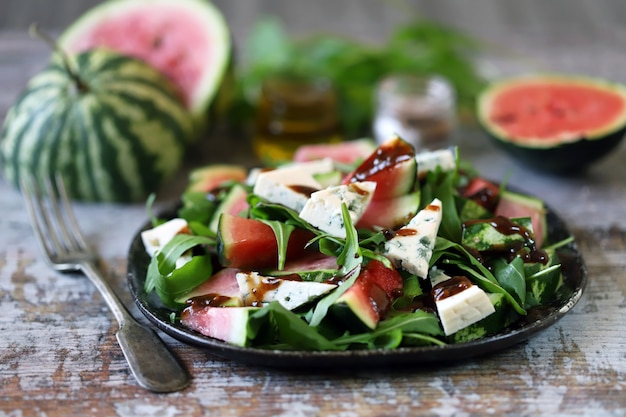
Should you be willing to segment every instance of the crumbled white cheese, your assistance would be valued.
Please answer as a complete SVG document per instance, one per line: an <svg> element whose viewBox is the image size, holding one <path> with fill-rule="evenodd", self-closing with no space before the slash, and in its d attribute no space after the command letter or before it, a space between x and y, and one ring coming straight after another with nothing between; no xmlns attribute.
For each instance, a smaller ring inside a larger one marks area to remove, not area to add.
<svg viewBox="0 0 626 417"><path fill-rule="evenodd" d="M333 236L341 238L346 238L346 230L342 213L342 204L346 205L353 224L356 224L365 211L371 200L377 184L371 181L366 181L362 182L356 182L345 185L332 186L314 193L310 197L300 213L300 217L315 227Z"/></svg>
<svg viewBox="0 0 626 417"><path fill-rule="evenodd" d="M384 247L384 253L394 264L397 268L401 268L421 278L426 278L428 273L429 263L431 258L440 224L442 219L442 204L440 200L434 199L428 206L418 212L409 222L409 223L398 230L393 238L385 242Z"/></svg>
<svg viewBox="0 0 626 417"><path fill-rule="evenodd" d="M245 305L255 305L268 303L276 301L286 308L290 310L294 309L327 293L337 287L335 284L330 284L317 282L303 281L261 276L256 272L240 272L236 274L237 282Z"/></svg>

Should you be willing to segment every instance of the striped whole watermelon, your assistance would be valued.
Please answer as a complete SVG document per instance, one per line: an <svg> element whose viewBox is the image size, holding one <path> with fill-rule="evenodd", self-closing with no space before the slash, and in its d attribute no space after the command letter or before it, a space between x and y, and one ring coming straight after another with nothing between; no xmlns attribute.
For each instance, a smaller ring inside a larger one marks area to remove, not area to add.
<svg viewBox="0 0 626 417"><path fill-rule="evenodd" d="M231 38L228 25L220 11L208 0L106 0L89 9L61 34L58 41L60 47L71 54L82 52L97 47L103 47L144 60L167 76L178 88L186 106L194 116L200 133L208 127L210 117L220 113L228 106L231 70Z"/></svg>
<svg viewBox="0 0 626 417"><path fill-rule="evenodd" d="M56 52L49 66L31 80L8 113L3 126L0 144L0 157L5 177L18 186L21 170L31 172L40 180L57 172L61 175L72 198L82 200L127 202L140 200L160 187L180 167L186 144L194 137L194 120L181 101L178 91L164 75L143 61L104 49L94 49L68 57Z"/></svg>

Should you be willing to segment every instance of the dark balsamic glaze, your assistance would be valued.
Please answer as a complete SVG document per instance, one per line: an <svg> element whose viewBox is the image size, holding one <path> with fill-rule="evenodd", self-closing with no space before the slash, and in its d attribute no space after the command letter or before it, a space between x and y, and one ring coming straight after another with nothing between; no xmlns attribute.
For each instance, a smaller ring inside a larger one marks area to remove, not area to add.
<svg viewBox="0 0 626 417"><path fill-rule="evenodd" d="M262 302L266 293L277 288L283 281L287 280L298 281L302 281L301 277L296 274L290 274L285 276L275 277L265 277L261 280L260 284L254 287L246 304L254 307L258 307L262 306Z"/></svg>
<svg viewBox="0 0 626 417"><path fill-rule="evenodd" d="M305 195L305 196L310 197L312 193L319 191L317 188L303 185L290 185L287 187L298 193Z"/></svg>
<svg viewBox="0 0 626 417"><path fill-rule="evenodd" d="M483 207L493 212L495 209L499 200L498 192L493 189L489 187L484 187L475 193L467 197Z"/></svg>
<svg viewBox="0 0 626 417"><path fill-rule="evenodd" d="M434 301L439 301L457 294L467 289L472 286L471 282L467 277L463 276L454 276L450 278L437 284L433 287L431 291Z"/></svg>
<svg viewBox="0 0 626 417"><path fill-rule="evenodd" d="M201 309L205 307L215 307L224 305L231 298L229 297L213 293L210 293L190 298L185 302L189 307L193 309Z"/></svg>
<svg viewBox="0 0 626 417"><path fill-rule="evenodd" d="M394 146L384 147L379 147L354 173L349 182L366 181L371 177L383 171L390 170L397 165L414 157L414 149L407 143L394 144Z"/></svg>
<svg viewBox="0 0 626 417"><path fill-rule="evenodd" d="M548 254L544 251L537 248L535 240L530 230L523 226L517 224L507 217L501 216L497 216L493 218L482 220L471 220L463 223L463 227L473 224L480 223L488 223L500 233L507 236L516 234L521 236L524 240L526 244L525 246L522 242L518 242L506 247L502 247L502 252L509 252L509 261L519 255L526 263L536 262L546 264L549 260ZM527 246L528 251L524 250Z"/></svg>

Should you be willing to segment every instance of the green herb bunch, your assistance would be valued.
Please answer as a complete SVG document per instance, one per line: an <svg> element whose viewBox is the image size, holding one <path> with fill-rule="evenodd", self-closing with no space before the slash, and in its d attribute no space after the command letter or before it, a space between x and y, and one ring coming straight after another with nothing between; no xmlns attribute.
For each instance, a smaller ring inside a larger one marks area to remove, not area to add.
<svg viewBox="0 0 626 417"><path fill-rule="evenodd" d="M262 81L273 73L287 71L308 75L327 77L333 82L338 93L340 105L340 120L346 138L355 138L369 135L374 108L374 86L385 75L393 73L409 73L419 75L439 74L451 82L456 92L460 111L471 114L475 98L485 83L471 58L480 48L480 43L464 34L436 23L420 19L395 28L386 42L381 45L375 45L331 34L316 34L301 38L291 38L276 18L264 17L256 23L243 49L243 55L237 70L237 90L230 117L239 123L248 121L253 117L256 102Z"/></svg>

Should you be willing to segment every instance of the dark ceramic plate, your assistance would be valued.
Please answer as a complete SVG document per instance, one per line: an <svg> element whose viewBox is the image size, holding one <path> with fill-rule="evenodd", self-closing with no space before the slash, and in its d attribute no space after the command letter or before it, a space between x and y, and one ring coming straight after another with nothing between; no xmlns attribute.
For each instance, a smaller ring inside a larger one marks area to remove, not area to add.
<svg viewBox="0 0 626 417"><path fill-rule="evenodd" d="M183 326L179 323L171 323L169 319L171 311L164 307L154 293L148 295L142 290L149 261L138 231L130 246L128 260L128 281L133 297L142 313L161 330L180 341L202 348L220 357L244 363L265 366L289 368L297 367L340 368L364 366L369 367L457 361L505 349L526 340L555 323L571 310L581 297L587 282L587 271L582 257L575 243L562 248L558 252L562 265L566 290L552 305L530 310L527 316L510 327L494 335L471 342L441 346L417 347L407 347L389 350L319 351L289 351L239 347L202 335ZM570 233L562 219L548 208L548 240L554 242L569 237ZM162 214L162 218L174 217L175 209ZM147 223L141 231L151 227Z"/></svg>

